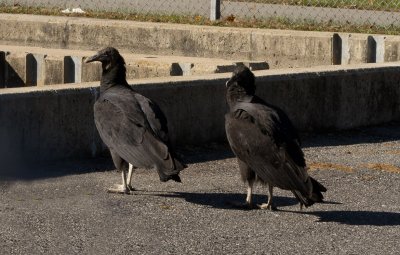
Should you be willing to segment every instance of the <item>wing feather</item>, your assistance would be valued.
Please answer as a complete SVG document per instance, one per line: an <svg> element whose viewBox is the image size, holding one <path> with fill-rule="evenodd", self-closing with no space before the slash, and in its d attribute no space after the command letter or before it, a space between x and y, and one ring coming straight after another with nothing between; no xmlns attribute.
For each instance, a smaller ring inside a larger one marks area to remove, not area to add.
<svg viewBox="0 0 400 255"><path fill-rule="evenodd" d="M118 153L122 158L138 167L152 167L156 165L167 169L171 169L171 160L166 160L169 156L168 146L157 136L153 129L154 121L148 120L146 115L143 111L133 91L110 89L95 103L94 110L95 123L101 137L106 145Z"/></svg>
<svg viewBox="0 0 400 255"><path fill-rule="evenodd" d="M149 99L141 95L136 93L135 96L146 118L146 119L155 135L159 138L165 143L169 143L168 132L167 120L164 114L158 106L158 105L154 103Z"/></svg>
<svg viewBox="0 0 400 255"><path fill-rule="evenodd" d="M239 102L226 116L226 126L227 136L233 150L237 157L248 164L257 174L261 179L283 189L304 191L306 195L310 191L304 182L309 178L304 168L305 162L303 154L300 148L299 143L295 140L296 134L289 135L291 127L285 127L286 123L282 122L280 114L276 110L265 105L246 102Z"/></svg>

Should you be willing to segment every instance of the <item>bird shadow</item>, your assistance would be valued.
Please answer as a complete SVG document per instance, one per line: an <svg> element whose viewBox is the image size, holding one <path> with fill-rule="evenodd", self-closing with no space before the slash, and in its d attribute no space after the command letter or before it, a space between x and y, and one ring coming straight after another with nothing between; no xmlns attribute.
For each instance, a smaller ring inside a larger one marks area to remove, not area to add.
<svg viewBox="0 0 400 255"><path fill-rule="evenodd" d="M245 195L240 193L203 193L181 192L172 192L174 193L162 194L157 194L157 196L164 197L181 198L190 203L206 206L217 209L240 210L245 210L254 209L256 208L249 208L243 205L245 201ZM274 204L278 207L284 207L293 205L298 204L297 200L293 198L284 197L278 196L274 196ZM267 196L263 195L255 194L253 196L253 204L259 204L266 203Z"/></svg>
<svg viewBox="0 0 400 255"><path fill-rule="evenodd" d="M302 212L294 212L297 213L312 215L318 217L317 222L333 222L341 224L349 225L368 226L400 226L400 213L392 212L366 211L349 211L341 210L339 211L324 211Z"/></svg>
<svg viewBox="0 0 400 255"><path fill-rule="evenodd" d="M289 210L282 208L299 204L298 201L294 198L278 196L274 196L274 205L278 208L276 212L285 212L306 215L312 215L318 217L317 222L330 222L348 225L352 225L389 226L396 226L400 225L400 213L390 212L362 211L348 211L344 210L336 211L307 211L308 209L300 211L297 208L293 210ZM217 209L236 210L242 210L259 209L258 207L250 208L241 205L245 200L245 195L238 193L203 193L181 192L172 192L174 193L162 194L156 194L156 196L164 197L181 198L190 203L206 206ZM264 195L255 194L253 197L254 204L261 204L266 202L266 196ZM321 205L328 204L339 205L343 203L333 201L324 201Z"/></svg>

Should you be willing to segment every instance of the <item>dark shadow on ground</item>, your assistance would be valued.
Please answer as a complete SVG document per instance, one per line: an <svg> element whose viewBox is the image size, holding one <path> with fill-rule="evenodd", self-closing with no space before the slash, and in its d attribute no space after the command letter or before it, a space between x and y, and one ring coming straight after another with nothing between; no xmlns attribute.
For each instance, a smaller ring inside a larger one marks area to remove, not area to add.
<svg viewBox="0 0 400 255"><path fill-rule="evenodd" d="M306 133L302 133L301 135L303 143L302 147L306 148L307 147L332 146L337 146L357 144L366 143L378 143L385 142L396 141L400 140L400 122L391 122L383 125L366 127L349 130L339 131L327 130L318 132Z"/></svg>
<svg viewBox="0 0 400 255"><path fill-rule="evenodd" d="M237 193L202 193L180 192L173 192L175 193L163 194L158 194L157 196L165 197L169 197L180 198L185 199L187 202L201 205L219 209L246 210L251 209L244 206L239 206L245 202L245 194ZM275 206L280 207L292 206L293 205L298 204L298 201L294 198L277 196L273 198ZM264 195L254 194L253 199L254 204L261 204L266 202L267 196Z"/></svg>
<svg viewBox="0 0 400 255"><path fill-rule="evenodd" d="M22 163L10 165L3 165L0 169L0 182L11 182L17 180L30 181L30 180L50 178L59 177L67 175L76 174L81 174L93 172L98 172L115 169L111 159L107 157L100 157L93 159L67 160L50 162L34 163Z"/></svg>
<svg viewBox="0 0 400 255"><path fill-rule="evenodd" d="M318 217L318 222L332 222L349 225L359 225L382 226L396 226L400 225L400 213L390 212L358 211L311 211L313 207L299 211L296 206L293 210L286 210L282 208L299 204L295 198L288 197L276 196L274 199L274 205L278 208L276 213L283 212L288 212L292 213L313 215ZM249 208L237 206L245 201L245 194L235 193L202 193L180 192L176 192L168 194L158 194L156 196L180 198L185 199L187 202L219 209L238 210L249 210ZM254 194L254 204L261 204L265 202L267 197L264 195ZM331 201L327 201L322 204L342 204L339 202Z"/></svg>
<svg viewBox="0 0 400 255"><path fill-rule="evenodd" d="M400 140L400 122L393 122L382 125L355 129L343 131L333 131L327 130L319 132L305 133L300 134L303 148L311 147L332 146L338 146L355 144L388 142ZM185 162L189 164L208 161L218 160L235 157L227 142L221 142L217 144L216 143L207 145L200 147L185 147L178 150Z"/></svg>
<svg viewBox="0 0 400 255"><path fill-rule="evenodd" d="M187 146L183 148L177 149L180 156L185 163L190 164L204 162L219 160L236 157L231 150L228 143L214 143L202 146L194 147L189 147Z"/></svg>
<svg viewBox="0 0 400 255"><path fill-rule="evenodd" d="M47 162L31 164L24 162L18 162L17 166L12 167L5 164L0 164L0 182L7 180L9 181L18 180L30 180L55 177L73 174L104 171L116 169L115 168L109 155L93 159L81 160L71 160L67 159L54 162ZM347 131L302 134L303 139L303 148L309 147L326 146L335 146L364 143L372 143L394 141L400 140L400 122L393 122L387 124L373 127L369 127ZM220 143L214 143L202 146L192 147L187 146L178 148L177 151L184 163L191 164L201 162L212 161L235 157L227 143L222 142Z"/></svg>
<svg viewBox="0 0 400 255"><path fill-rule="evenodd" d="M304 214L316 216L318 218L317 222L330 222L348 225L363 226L400 226L400 213L394 212L365 211L347 211L343 210L337 211L310 211L313 209L308 209L301 211L287 210L278 208L279 211L300 214ZM323 202L330 204L342 204L335 202Z"/></svg>
<svg viewBox="0 0 400 255"><path fill-rule="evenodd" d="M314 215L318 217L318 222L332 222L349 225L359 225L382 226L400 226L400 213L390 212L385 212L363 211L316 211L314 212L304 212L307 214Z"/></svg>

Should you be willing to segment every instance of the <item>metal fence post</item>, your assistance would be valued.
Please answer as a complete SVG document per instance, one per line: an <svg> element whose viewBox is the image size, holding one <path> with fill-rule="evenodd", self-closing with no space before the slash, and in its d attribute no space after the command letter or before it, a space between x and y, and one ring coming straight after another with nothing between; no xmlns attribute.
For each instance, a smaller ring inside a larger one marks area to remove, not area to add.
<svg viewBox="0 0 400 255"><path fill-rule="evenodd" d="M221 14L220 5L221 0L211 0L210 11L210 20L213 21L220 19Z"/></svg>

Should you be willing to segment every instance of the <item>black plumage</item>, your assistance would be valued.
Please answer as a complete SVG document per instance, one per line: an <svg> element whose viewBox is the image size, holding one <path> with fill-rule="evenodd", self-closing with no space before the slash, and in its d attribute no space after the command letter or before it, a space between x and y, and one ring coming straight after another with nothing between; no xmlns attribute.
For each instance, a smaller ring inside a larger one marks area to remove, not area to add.
<svg viewBox="0 0 400 255"><path fill-rule="evenodd" d="M317 202L322 202L323 198L322 192L327 191L324 186L308 175L304 155L301 149L299 135L287 115L279 108L267 103L255 95L255 76L246 66L238 66L233 73L232 77L227 81L227 100L230 110L225 117L225 125L228 141L234 153L237 157L242 179L248 183L248 189L246 201L247 206L252 206L252 192L253 184L257 179L268 185L269 191L268 203L260 207L267 209L272 209L273 186L287 190L291 190L302 206L309 206Z"/></svg>
<svg viewBox="0 0 400 255"><path fill-rule="evenodd" d="M121 169L123 184L108 190L112 192L127 193L132 190L131 183L132 172L134 168L156 168L161 181L165 182L171 179L180 182L179 172L186 167L176 156L171 148L168 137L167 119L161 110L154 102L133 90L126 80L126 73L125 62L123 58L115 48L109 47L101 50L95 55L87 59L86 62L98 61L102 63L102 73L100 85L100 96L94 106L94 118L96 126L101 138L110 150L113 161L117 169Z"/></svg>

